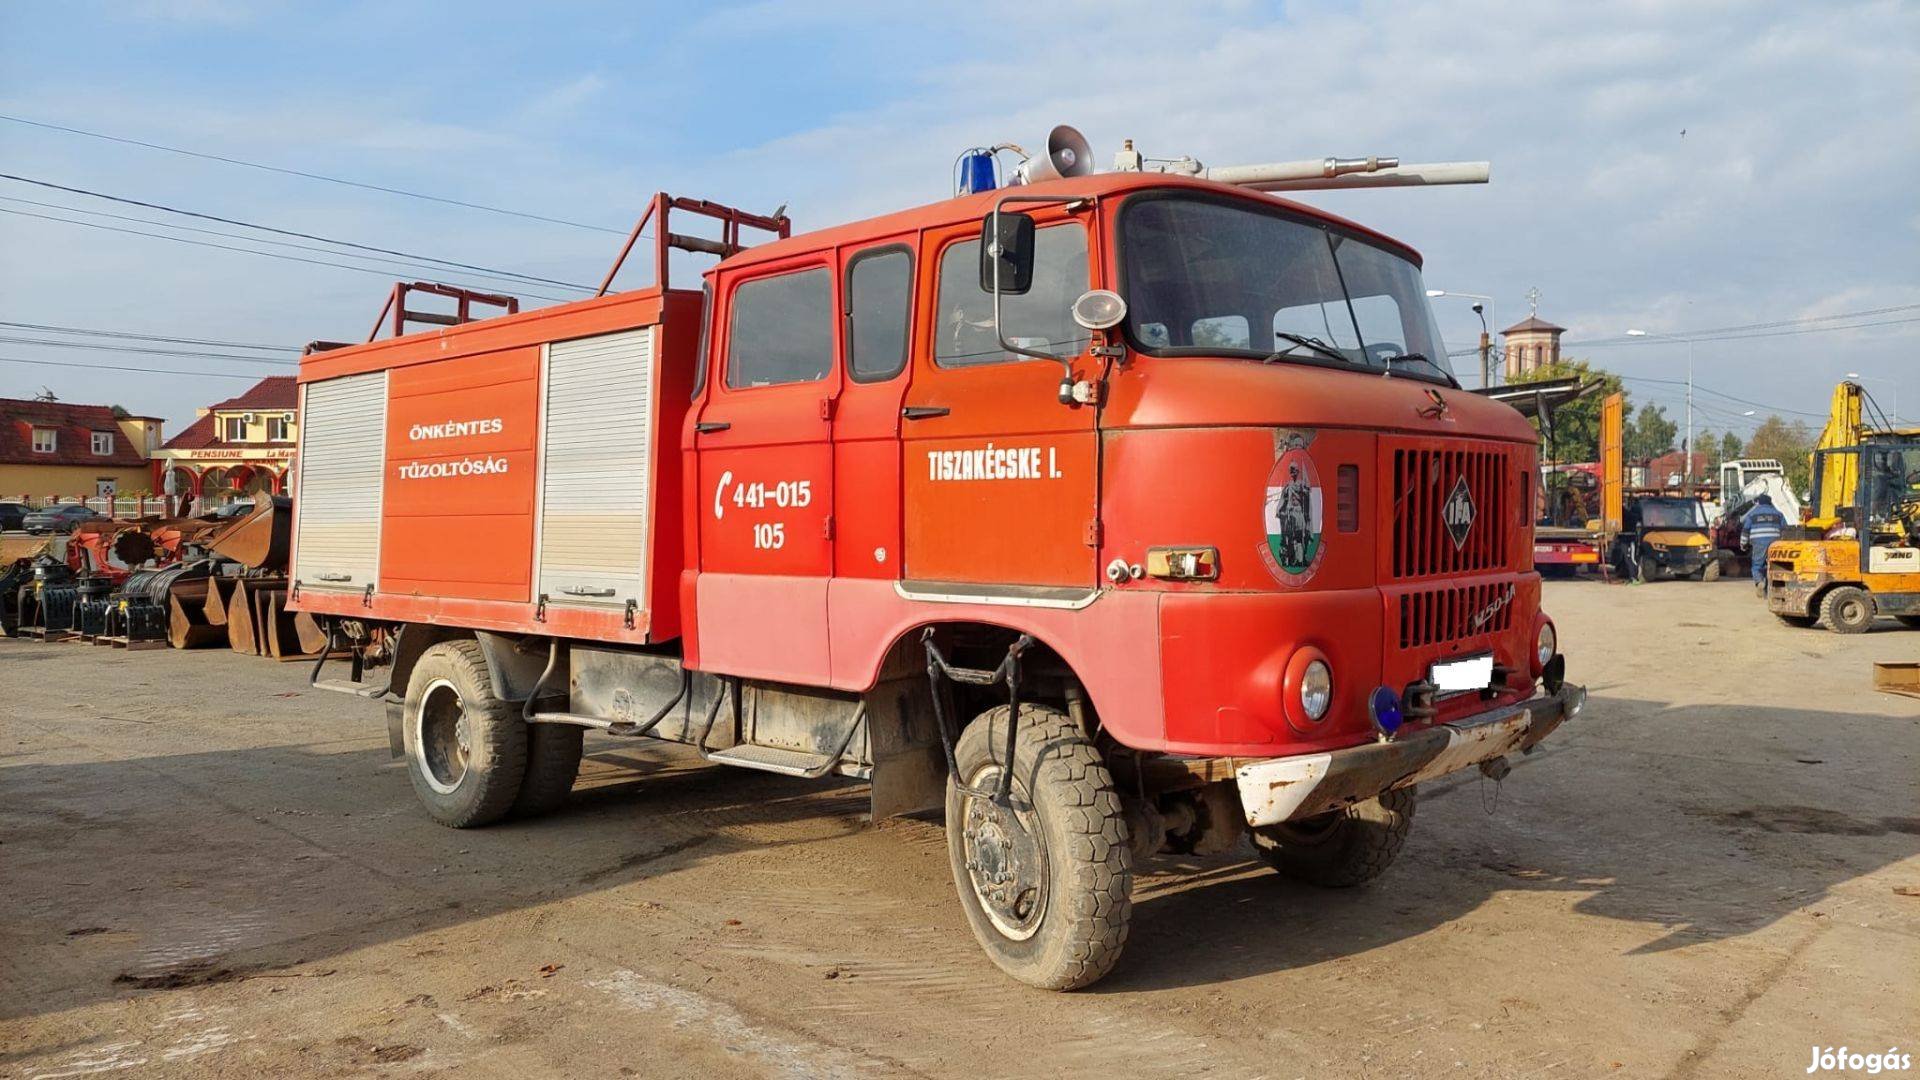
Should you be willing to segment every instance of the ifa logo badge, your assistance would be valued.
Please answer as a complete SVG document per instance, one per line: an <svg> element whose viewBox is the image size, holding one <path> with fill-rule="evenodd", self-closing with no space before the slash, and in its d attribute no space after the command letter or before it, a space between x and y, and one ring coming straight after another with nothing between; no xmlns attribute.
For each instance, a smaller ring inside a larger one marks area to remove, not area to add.
<svg viewBox="0 0 1920 1080"><path fill-rule="evenodd" d="M1305 584L1316 572L1325 554L1323 518L1324 498L1319 474L1306 450L1307 439L1296 432L1286 436L1265 484L1263 519L1266 542L1260 553L1270 573L1283 585L1295 587Z"/></svg>
<svg viewBox="0 0 1920 1080"><path fill-rule="evenodd" d="M1476 508L1471 496L1466 478L1463 474L1457 480L1442 509L1443 522L1457 551L1464 545L1476 515Z"/></svg>

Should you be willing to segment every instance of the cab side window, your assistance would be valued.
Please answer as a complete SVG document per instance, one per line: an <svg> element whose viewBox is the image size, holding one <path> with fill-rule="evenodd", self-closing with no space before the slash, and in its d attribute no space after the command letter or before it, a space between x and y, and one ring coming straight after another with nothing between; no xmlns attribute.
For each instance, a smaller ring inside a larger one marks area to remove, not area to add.
<svg viewBox="0 0 1920 1080"><path fill-rule="evenodd" d="M729 388L738 389L821 380L833 363L831 273L823 266L747 281L734 290L727 348L726 382Z"/></svg>
<svg viewBox="0 0 1920 1080"><path fill-rule="evenodd" d="M1087 238L1084 226L1075 221L1041 228L1036 231L1033 285L1026 294L1001 296L1001 325L1006 340L1018 345L1064 356L1078 352L1091 338L1071 317L1071 304L1088 289ZM992 298L979 285L979 240L956 242L944 250L940 262L934 350L936 363L944 367L959 367L1029 359L1001 348L994 332Z"/></svg>
<svg viewBox="0 0 1920 1080"><path fill-rule="evenodd" d="M855 381L870 382L891 378L905 368L911 307L913 262L910 252L896 247L859 254L851 261L847 273L848 310L847 343L850 374Z"/></svg>

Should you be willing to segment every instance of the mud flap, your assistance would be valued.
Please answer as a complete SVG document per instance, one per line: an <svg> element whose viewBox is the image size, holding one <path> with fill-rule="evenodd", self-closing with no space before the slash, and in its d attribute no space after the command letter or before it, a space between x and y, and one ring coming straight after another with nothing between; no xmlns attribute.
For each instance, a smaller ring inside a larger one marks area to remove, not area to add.
<svg viewBox="0 0 1920 1080"><path fill-rule="evenodd" d="M389 701L386 705L387 731L389 738L391 759L398 760L404 756L403 732L405 705L403 701Z"/></svg>

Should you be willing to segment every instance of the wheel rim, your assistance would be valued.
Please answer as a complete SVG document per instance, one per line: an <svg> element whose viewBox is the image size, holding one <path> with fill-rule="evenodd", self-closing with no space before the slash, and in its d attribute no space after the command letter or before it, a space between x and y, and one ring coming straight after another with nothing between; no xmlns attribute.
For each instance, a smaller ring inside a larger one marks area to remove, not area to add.
<svg viewBox="0 0 1920 1080"><path fill-rule="evenodd" d="M964 794L961 830L964 861L976 902L998 932L1009 940L1024 941L1036 934L1046 912L1049 893L1046 847L1031 800L1016 782L1010 796L1010 807L974 794ZM975 772L967 784L973 791L997 791L1002 768L990 763Z"/></svg>
<svg viewBox="0 0 1920 1080"><path fill-rule="evenodd" d="M1839 612L1841 620L1850 625L1862 621L1864 614L1864 603L1854 598L1847 598L1841 602Z"/></svg>
<svg viewBox="0 0 1920 1080"><path fill-rule="evenodd" d="M415 721L416 761L423 780L439 794L450 794L458 788L467 772L471 751L471 724L459 690L447 679L437 679L428 686L422 697Z"/></svg>

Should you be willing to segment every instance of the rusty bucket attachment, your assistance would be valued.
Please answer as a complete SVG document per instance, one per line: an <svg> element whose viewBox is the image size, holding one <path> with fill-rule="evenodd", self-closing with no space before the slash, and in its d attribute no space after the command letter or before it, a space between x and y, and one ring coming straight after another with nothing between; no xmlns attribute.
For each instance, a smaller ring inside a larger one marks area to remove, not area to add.
<svg viewBox="0 0 1920 1080"><path fill-rule="evenodd" d="M290 498L274 496L258 503L254 511L206 541L206 546L212 553L252 569L283 570L287 565L290 547L292 514Z"/></svg>

